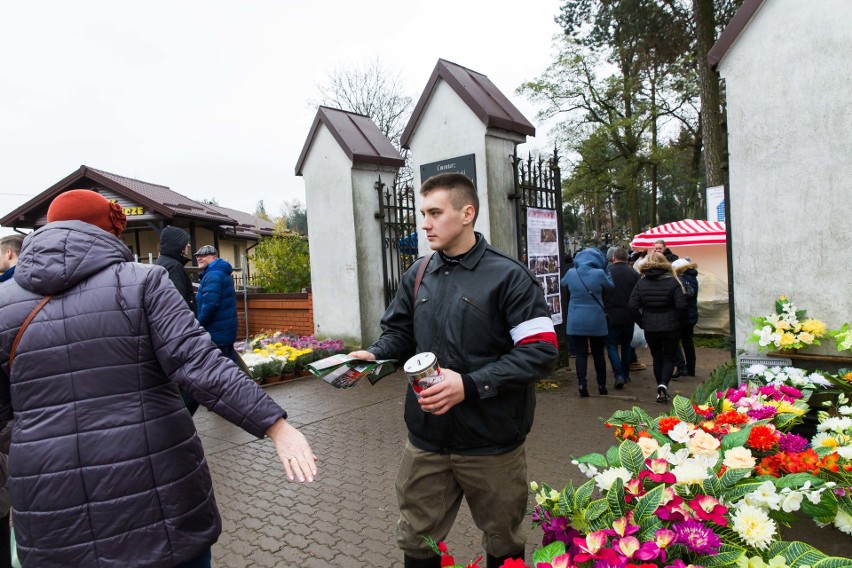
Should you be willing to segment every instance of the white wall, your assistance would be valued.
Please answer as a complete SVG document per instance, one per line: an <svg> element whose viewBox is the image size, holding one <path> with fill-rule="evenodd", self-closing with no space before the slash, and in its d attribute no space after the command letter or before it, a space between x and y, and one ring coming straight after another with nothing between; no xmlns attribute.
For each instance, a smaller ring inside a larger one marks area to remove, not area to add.
<svg viewBox="0 0 852 568"><path fill-rule="evenodd" d="M306 191L306 206L309 228L309 238L315 330L316 334L323 337L343 338L355 343L360 341L361 330L358 276L352 180L351 174L352 164L326 127L321 123L302 168Z"/></svg>
<svg viewBox="0 0 852 568"><path fill-rule="evenodd" d="M775 299L784 293L800 308L834 328L852 319L852 272L849 268L852 234L849 228L852 217L852 43L852 3L848 0L822 0L813 3L796 0L766 0L719 65L719 72L726 82L730 161L731 224L735 294L737 344L740 348L753 326L748 317L771 313ZM821 351L833 352L833 344L826 342Z"/></svg>
<svg viewBox="0 0 852 568"><path fill-rule="evenodd" d="M517 257L517 242L514 203L506 197L514 191L514 177L510 158L516 145L525 142L526 136L498 129L488 128L443 80L439 80L409 142L415 176L415 189L422 185L419 168L421 164L430 163L468 154L475 154L477 192L480 199L480 209L476 224L476 230L482 233L491 244L513 256ZM429 245L419 238L420 253L424 253ZM420 196L416 191L415 205L419 212Z"/></svg>
<svg viewBox="0 0 852 568"><path fill-rule="evenodd" d="M485 137L486 128L482 122L443 80L439 79L425 109L422 113L409 142L414 173L415 207L418 213L418 231L422 217L419 213L421 198L419 188L424 180L420 179L420 165L469 154L475 154L477 189L480 200L480 210L476 225L476 230L483 233L490 242L489 219L487 196ZM424 254L428 249L428 244L422 236L418 241L420 253Z"/></svg>

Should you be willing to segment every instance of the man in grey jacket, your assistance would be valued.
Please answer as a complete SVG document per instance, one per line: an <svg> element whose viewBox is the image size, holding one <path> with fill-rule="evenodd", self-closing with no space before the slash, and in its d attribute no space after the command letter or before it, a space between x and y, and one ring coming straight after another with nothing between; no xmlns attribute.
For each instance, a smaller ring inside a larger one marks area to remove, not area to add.
<svg viewBox="0 0 852 568"><path fill-rule="evenodd" d="M313 453L303 435L286 422L287 413L252 382L211 342L161 267L135 263L129 249L118 238L127 224L121 207L91 190L71 190L56 197L47 211L48 224L26 237L13 281L0 287L0 428L14 416L10 453L10 489L19 555L24 567L118 566L201 568L210 566L211 546L222 532L210 474L198 434L179 394L178 385L189 391L202 405L258 437L270 436L290 480L312 481L317 472ZM32 318L21 334L22 323L32 314Z"/></svg>
<svg viewBox="0 0 852 568"><path fill-rule="evenodd" d="M405 414L409 435L395 486L401 514L397 527L397 543L403 551L405 568L439 568L440 560L425 543L424 536L443 541L452 525L464 496L476 524L482 530L488 568L497 568L508 558L525 557L524 521L528 494L524 440L532 425L535 402L534 382L546 375L557 356L556 336L540 284L525 266L489 245L483 235L473 230L480 203L472 180L461 174L441 174L427 180L421 188L423 224L430 248L438 252L415 263L403 278L398 292L382 319L382 336L366 350L351 353L355 358L404 360L420 352L433 352L440 364L443 381L416 394L408 387ZM422 281L415 296L415 278L423 262Z"/></svg>

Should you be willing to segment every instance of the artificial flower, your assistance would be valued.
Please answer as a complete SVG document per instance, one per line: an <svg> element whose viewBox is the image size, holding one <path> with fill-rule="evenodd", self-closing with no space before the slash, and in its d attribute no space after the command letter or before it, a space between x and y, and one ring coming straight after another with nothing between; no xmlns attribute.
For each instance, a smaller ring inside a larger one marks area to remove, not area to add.
<svg viewBox="0 0 852 568"><path fill-rule="evenodd" d="M721 546L722 543L720 537L714 533L711 529L700 522L689 518L688 520L674 524L672 528L676 534L676 542L685 546L690 551L696 554L703 555L716 554Z"/></svg>
<svg viewBox="0 0 852 568"><path fill-rule="evenodd" d="M749 449L744 447L735 447L725 451L724 456L723 465L730 469L752 469L756 465L756 461Z"/></svg>
<svg viewBox="0 0 852 568"><path fill-rule="evenodd" d="M744 505L735 510L731 517L731 526L741 539L749 545L760 550L763 550L769 547L776 533L776 524L762 508L749 505Z"/></svg>
<svg viewBox="0 0 852 568"><path fill-rule="evenodd" d="M594 479L598 488L603 491L608 491L616 479L621 479L623 483L630 480L632 476L630 472L625 467L619 467L617 468L610 468L594 476Z"/></svg>

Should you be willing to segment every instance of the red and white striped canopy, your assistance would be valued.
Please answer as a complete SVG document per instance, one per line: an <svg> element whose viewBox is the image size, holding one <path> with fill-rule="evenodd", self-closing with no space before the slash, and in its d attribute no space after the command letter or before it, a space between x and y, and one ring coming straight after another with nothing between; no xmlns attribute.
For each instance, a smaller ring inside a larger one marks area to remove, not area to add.
<svg viewBox="0 0 852 568"><path fill-rule="evenodd" d="M661 225L635 236L631 244L631 248L652 248L656 240L663 239L668 247L675 247L722 244L726 244L726 228L724 222L687 219Z"/></svg>

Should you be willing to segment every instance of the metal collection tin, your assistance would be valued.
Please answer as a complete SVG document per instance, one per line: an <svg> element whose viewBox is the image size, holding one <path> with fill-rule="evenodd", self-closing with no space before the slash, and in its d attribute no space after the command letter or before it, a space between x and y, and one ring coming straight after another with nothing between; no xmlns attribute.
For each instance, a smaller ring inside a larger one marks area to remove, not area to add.
<svg viewBox="0 0 852 568"><path fill-rule="evenodd" d="M403 369L415 393L419 397L419 393L424 389L434 385L442 381L443 377L435 354L430 352L423 352L412 357L404 364Z"/></svg>

